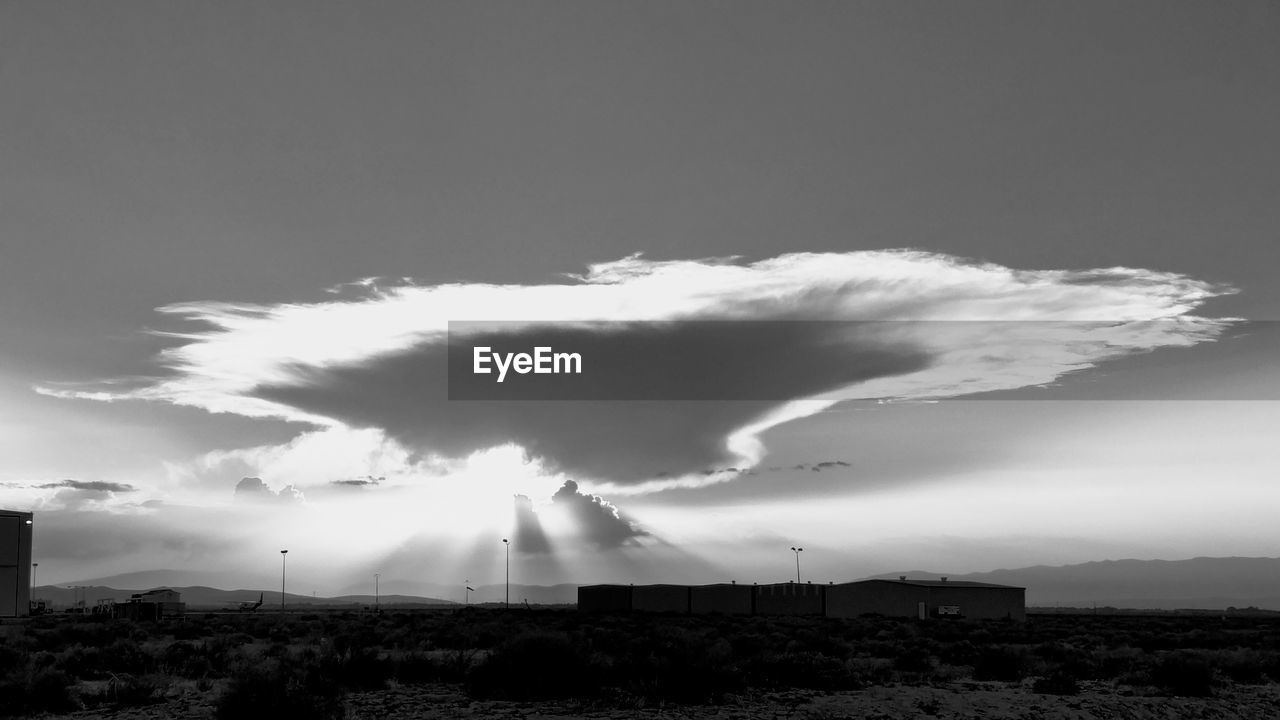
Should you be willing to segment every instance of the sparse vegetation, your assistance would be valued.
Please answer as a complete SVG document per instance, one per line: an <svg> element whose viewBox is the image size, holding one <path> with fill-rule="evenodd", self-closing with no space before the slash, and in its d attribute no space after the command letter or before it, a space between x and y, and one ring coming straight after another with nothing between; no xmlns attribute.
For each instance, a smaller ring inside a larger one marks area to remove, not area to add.
<svg viewBox="0 0 1280 720"><path fill-rule="evenodd" d="M1280 683L1280 621L1249 617L1033 616L1027 623L911 621L870 617L855 619L654 615L595 615L562 610L472 610L370 614L343 613L278 616L205 615L157 622L110 621L96 618L42 617L0 635L0 715L17 716L153 704L182 692L204 694L219 717L243 717L247 707L277 717L341 718L344 693L401 684L446 683L462 688L474 698L525 700L564 699L635 707L665 703L717 703L742 693L788 689L849 690L893 683L923 685L961 680L1024 685L1039 694L1074 695L1087 680L1140 694L1205 697L1231 685Z"/></svg>

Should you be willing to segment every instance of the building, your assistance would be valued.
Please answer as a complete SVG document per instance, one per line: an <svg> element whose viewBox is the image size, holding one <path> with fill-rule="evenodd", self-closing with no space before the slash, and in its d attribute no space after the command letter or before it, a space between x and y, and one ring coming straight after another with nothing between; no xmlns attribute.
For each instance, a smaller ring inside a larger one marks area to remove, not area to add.
<svg viewBox="0 0 1280 720"><path fill-rule="evenodd" d="M31 586L33 519L32 513L6 510L0 510L0 617L19 617L29 615Z"/></svg>
<svg viewBox="0 0 1280 720"><path fill-rule="evenodd" d="M622 585L593 585L578 587L578 610L593 612L623 612L632 610L631 599L631 587Z"/></svg>
<svg viewBox="0 0 1280 720"><path fill-rule="evenodd" d="M823 615L825 606L825 592L827 585L788 582L755 586L754 609L756 615Z"/></svg>
<svg viewBox="0 0 1280 720"><path fill-rule="evenodd" d="M901 577L897 579L874 579L828 586L826 594L826 616L831 617L855 617L867 614L875 614L893 617L993 619L1025 620L1025 588L965 581L911 579Z"/></svg>
<svg viewBox="0 0 1280 720"><path fill-rule="evenodd" d="M185 612L185 605L181 600L180 593L172 589L162 588L133 594L128 601L121 603L115 603L112 609L112 617L136 620L156 620L166 617L182 616Z"/></svg>
<svg viewBox="0 0 1280 720"><path fill-rule="evenodd" d="M760 585L717 584L696 586L672 585L603 585L583 586L578 589L578 608L584 611L607 612L641 611L702 614L716 613L748 615L813 615L837 618L850 618L871 614L891 617L1025 620L1025 588L976 582L941 579L909 579L904 576L897 579L877 579L826 585L794 582Z"/></svg>
<svg viewBox="0 0 1280 720"><path fill-rule="evenodd" d="M631 587L631 606L633 610L656 612L689 613L690 609L690 587L681 585L644 585Z"/></svg>
<svg viewBox="0 0 1280 720"><path fill-rule="evenodd" d="M695 586L690 588L690 612L694 614L705 614L714 613L748 615L754 614L754 594L753 587L749 585L739 585L730 583Z"/></svg>

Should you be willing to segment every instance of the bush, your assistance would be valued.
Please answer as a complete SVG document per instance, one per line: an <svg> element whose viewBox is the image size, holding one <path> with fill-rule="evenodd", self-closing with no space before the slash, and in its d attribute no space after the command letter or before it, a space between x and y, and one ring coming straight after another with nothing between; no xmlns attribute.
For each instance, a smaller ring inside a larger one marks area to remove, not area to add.
<svg viewBox="0 0 1280 720"><path fill-rule="evenodd" d="M1033 692L1037 693L1055 695L1077 695L1080 689L1075 677L1061 670L1057 670L1044 677L1037 678L1033 685Z"/></svg>
<svg viewBox="0 0 1280 720"><path fill-rule="evenodd" d="M1026 650L1017 647L1004 645L988 648L980 652L974 668L974 678L978 680L990 680L1012 682L1021 680L1027 673L1029 659Z"/></svg>
<svg viewBox="0 0 1280 720"><path fill-rule="evenodd" d="M776 688L801 688L821 690L849 690L861 688L861 683L845 662L839 659L814 652L799 652L766 655L758 657L746 664L745 671L748 681L752 687Z"/></svg>
<svg viewBox="0 0 1280 720"><path fill-rule="evenodd" d="M1215 677L1213 668L1205 658L1196 653L1184 651L1176 651L1162 654L1156 662L1150 673L1151 678L1154 684L1169 695L1197 697L1206 697L1212 695Z"/></svg>
<svg viewBox="0 0 1280 720"><path fill-rule="evenodd" d="M278 662L274 662L264 667L243 669L235 674L215 705L216 717L220 720L240 720L244 718L268 717L274 720L340 720L345 717L344 694L337 684L326 681L315 667L305 668Z"/></svg>
<svg viewBox="0 0 1280 720"><path fill-rule="evenodd" d="M129 707L149 704L161 701L168 684L163 678L155 676L137 676L126 674L113 675L100 692L90 696L82 696L82 700L91 705L112 705L118 707Z"/></svg>
<svg viewBox="0 0 1280 720"><path fill-rule="evenodd" d="M468 690L473 696L514 699L547 699L589 696L597 693L600 686L600 670L573 645L564 633L532 632L519 635L492 652L472 670L467 679Z"/></svg>
<svg viewBox="0 0 1280 720"><path fill-rule="evenodd" d="M0 682L0 714L16 717L33 715L44 712L62 713L77 709L70 691L72 680L66 673L51 667L30 667L27 672L13 674Z"/></svg>

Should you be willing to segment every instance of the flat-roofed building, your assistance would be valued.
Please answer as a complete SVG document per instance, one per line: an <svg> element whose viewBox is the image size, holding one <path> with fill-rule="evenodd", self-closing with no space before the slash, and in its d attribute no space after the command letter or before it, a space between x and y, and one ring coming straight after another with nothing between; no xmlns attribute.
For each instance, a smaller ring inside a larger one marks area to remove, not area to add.
<svg viewBox="0 0 1280 720"><path fill-rule="evenodd" d="M632 609L631 600L632 587L624 585L614 585L602 584L600 585L582 586L578 588L578 610L594 612L624 612Z"/></svg>
<svg viewBox="0 0 1280 720"><path fill-rule="evenodd" d="M0 509L0 617L25 617L30 613L33 523L33 513Z"/></svg>
<svg viewBox="0 0 1280 720"><path fill-rule="evenodd" d="M659 612L688 613L690 609L690 587L682 585L642 585L632 587L631 599L632 609L640 611Z"/></svg>
<svg viewBox="0 0 1280 720"><path fill-rule="evenodd" d="M752 586L725 583L696 586L690 587L690 611L695 614L717 613L749 615L754 613L754 595Z"/></svg>
<svg viewBox="0 0 1280 720"><path fill-rule="evenodd" d="M825 590L827 586L816 584L787 582L783 583L754 586L754 613L760 615L823 615L825 604Z"/></svg>
<svg viewBox="0 0 1280 720"><path fill-rule="evenodd" d="M897 579L875 579L832 585L826 589L826 615L830 617L855 617L867 614L875 614L893 617L994 619L1025 620L1025 588L977 582L940 579L912 579L901 577Z"/></svg>

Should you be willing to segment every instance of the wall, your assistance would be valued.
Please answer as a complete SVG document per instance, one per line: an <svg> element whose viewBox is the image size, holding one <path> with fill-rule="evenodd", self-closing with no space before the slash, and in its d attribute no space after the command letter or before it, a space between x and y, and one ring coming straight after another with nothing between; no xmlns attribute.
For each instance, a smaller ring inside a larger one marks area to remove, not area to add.
<svg viewBox="0 0 1280 720"><path fill-rule="evenodd" d="M826 586L822 585L787 583L755 586L755 613L761 615L824 615L824 599Z"/></svg>
<svg viewBox="0 0 1280 720"><path fill-rule="evenodd" d="M631 610L631 590L630 586L612 585L594 585L578 587L578 609L583 611L600 612L615 612Z"/></svg>
<svg viewBox="0 0 1280 720"><path fill-rule="evenodd" d="M1001 619L1008 618L1021 621L1026 619L1025 612L1025 590L1020 588L986 588L946 587L934 586L930 588L931 610L944 605L959 606L962 617L974 619Z"/></svg>
<svg viewBox="0 0 1280 720"><path fill-rule="evenodd" d="M646 585L632 587L632 609L642 611L688 613L690 609L690 590L689 586L671 585Z"/></svg>
<svg viewBox="0 0 1280 720"><path fill-rule="evenodd" d="M960 611L960 617L972 619L1004 619L1025 620L1025 590L1021 588L920 585L889 580L873 580L830 586L827 593L827 616L832 617L855 617L870 613L893 617L918 617L919 603L925 602L926 617L936 617L940 606L957 606Z"/></svg>
<svg viewBox="0 0 1280 720"><path fill-rule="evenodd" d="M0 511L0 617L26 616L29 612L32 552L32 535L31 514L11 511Z"/></svg>
<svg viewBox="0 0 1280 720"><path fill-rule="evenodd" d="M929 588L891 581L884 582L869 581L842 584L830 586L827 592L827 616L832 617L852 618L867 614L877 614L889 617L918 617L918 602L929 602Z"/></svg>
<svg viewBox="0 0 1280 720"><path fill-rule="evenodd" d="M748 585L716 584L712 585L695 586L690 589L690 611L695 614L716 613L749 615L753 613L753 587Z"/></svg>

